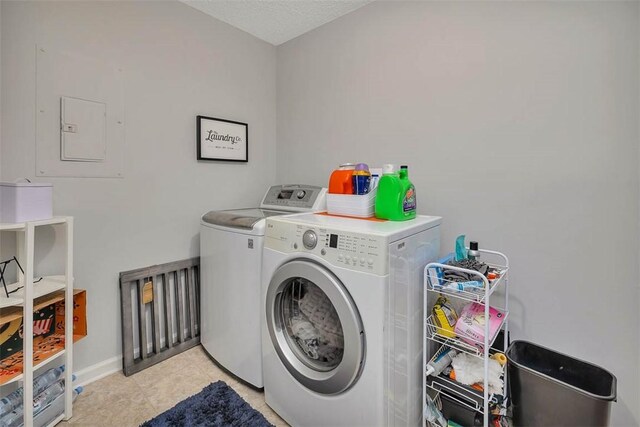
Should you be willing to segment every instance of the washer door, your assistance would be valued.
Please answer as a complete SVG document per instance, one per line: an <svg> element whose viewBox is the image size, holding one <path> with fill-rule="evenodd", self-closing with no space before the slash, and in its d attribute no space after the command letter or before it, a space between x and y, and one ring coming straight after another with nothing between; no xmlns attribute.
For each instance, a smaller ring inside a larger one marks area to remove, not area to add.
<svg viewBox="0 0 640 427"><path fill-rule="evenodd" d="M336 394L346 390L355 383L361 372L365 355L365 338L361 320L356 306L345 288L336 276L324 267L306 260L294 260L283 265L274 273L266 295L266 320L272 342L282 362L289 372L304 386L315 392L323 394Z"/></svg>

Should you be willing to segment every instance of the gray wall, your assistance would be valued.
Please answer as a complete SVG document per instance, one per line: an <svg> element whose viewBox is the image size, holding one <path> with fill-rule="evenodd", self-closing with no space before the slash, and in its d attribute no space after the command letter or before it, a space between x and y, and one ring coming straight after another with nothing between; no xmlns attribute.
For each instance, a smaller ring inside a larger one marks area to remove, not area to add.
<svg viewBox="0 0 640 427"><path fill-rule="evenodd" d="M443 215L444 251L451 249L455 235L462 233L511 255L513 337L532 340L605 366L618 376L620 400L613 406L616 425L638 424L638 335L639 133L639 3L476 3L414 2L374 3L277 48L278 175L275 169L276 48L176 2L76 3L2 2L0 27L2 73L0 179L35 176L35 46L38 42L83 55L111 59L125 69L127 141L124 179L54 179L54 212L76 216L76 285L89 290L89 337L76 345L76 368L82 368L120 354L117 273L123 270L198 255L197 217L205 210L254 204L272 181L325 182L331 170L342 161L407 163L418 190L420 212ZM195 114L207 114L250 122L251 162L247 165L195 162ZM51 255L51 230L41 232L41 259ZM54 269L52 260L40 264L41 274Z"/></svg>
<svg viewBox="0 0 640 427"><path fill-rule="evenodd" d="M376 2L278 47L277 136L279 181L327 181L331 170L343 161L360 161L375 165L387 162L410 165L410 176L417 188L419 213L443 215L443 252L453 249L454 236L465 233L484 247L507 252L512 262L512 339L527 339L606 367L619 377L619 398L612 417L616 425L638 425L639 347L638 201L639 89L639 2Z"/></svg>
<svg viewBox="0 0 640 427"><path fill-rule="evenodd" d="M76 370L118 355L120 351L120 338L118 272L199 255L199 216L206 210L255 205L275 176L275 92L276 52L273 46L178 2L2 2L2 149L1 154L2 180L35 176L35 45L44 42L52 48L85 56L111 60L125 69L126 142L125 177L121 179L39 179L54 183L54 214L75 215L75 286L88 289L88 317L89 336L75 346ZM248 122L250 126L250 164L196 162L194 117L201 114ZM41 257L51 253L51 230L41 230ZM40 274L54 271L54 262L45 260L40 265Z"/></svg>

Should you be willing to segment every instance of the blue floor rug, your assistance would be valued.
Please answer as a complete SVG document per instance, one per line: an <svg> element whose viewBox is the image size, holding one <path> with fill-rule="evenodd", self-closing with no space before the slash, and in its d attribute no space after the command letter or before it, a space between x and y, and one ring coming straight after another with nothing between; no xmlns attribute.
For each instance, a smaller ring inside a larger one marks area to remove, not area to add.
<svg viewBox="0 0 640 427"><path fill-rule="evenodd" d="M213 426L218 427L229 426L274 427L264 417L263 415L254 409L245 401L230 387L222 381L218 381L207 386L200 392L182 401L172 408L141 425L141 427L163 427L174 426L178 427Z"/></svg>

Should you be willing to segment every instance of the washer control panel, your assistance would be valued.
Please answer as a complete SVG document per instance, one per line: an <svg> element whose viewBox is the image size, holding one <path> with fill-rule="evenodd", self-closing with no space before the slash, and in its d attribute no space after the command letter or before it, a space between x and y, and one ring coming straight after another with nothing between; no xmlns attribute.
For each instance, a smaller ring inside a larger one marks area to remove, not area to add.
<svg viewBox="0 0 640 427"><path fill-rule="evenodd" d="M265 236L265 246L285 253L298 252L315 254L333 265L374 274L385 275L388 271L388 261L386 255L388 249L386 239L381 236L371 235L300 224L267 221L267 228Z"/></svg>
<svg viewBox="0 0 640 427"><path fill-rule="evenodd" d="M262 208L294 210L304 211L309 210L321 210L325 208L325 195L326 189L320 187L308 185L276 185L269 188L262 201L261 206Z"/></svg>

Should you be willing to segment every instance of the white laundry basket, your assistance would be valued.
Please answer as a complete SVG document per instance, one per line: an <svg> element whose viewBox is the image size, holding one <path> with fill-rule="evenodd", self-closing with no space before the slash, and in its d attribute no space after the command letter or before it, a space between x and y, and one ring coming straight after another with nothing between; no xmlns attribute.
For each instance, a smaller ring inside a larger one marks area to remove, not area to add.
<svg viewBox="0 0 640 427"><path fill-rule="evenodd" d="M52 217L52 184L44 183L19 182L15 183L5 182L0 182L0 222L5 223L15 223L38 220L48 219Z"/></svg>

